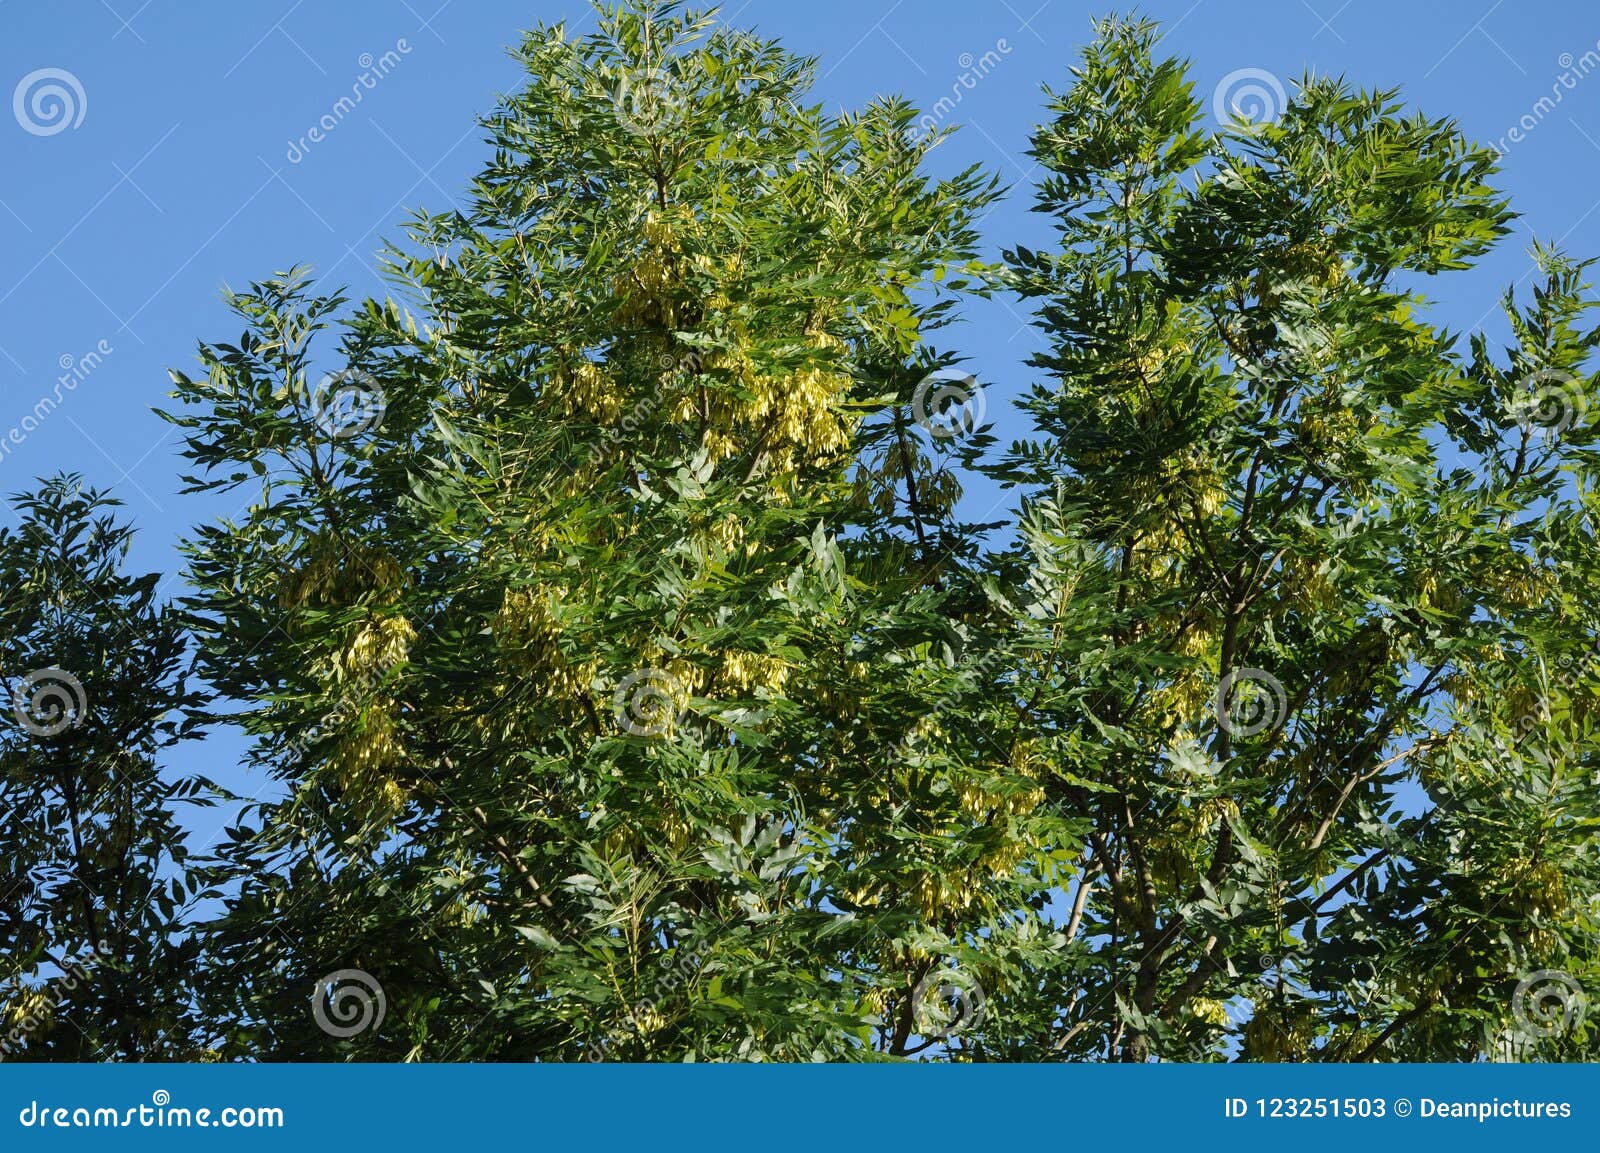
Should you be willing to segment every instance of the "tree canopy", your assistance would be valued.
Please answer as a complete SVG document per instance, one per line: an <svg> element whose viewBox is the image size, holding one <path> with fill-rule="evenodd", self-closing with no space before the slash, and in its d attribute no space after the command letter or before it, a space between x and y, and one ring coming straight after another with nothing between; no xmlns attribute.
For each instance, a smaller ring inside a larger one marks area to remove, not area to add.
<svg viewBox="0 0 1600 1153"><path fill-rule="evenodd" d="M1542 247L1538 286L1503 299L1511 346L1440 327L1424 292L1430 278L1468 268L1509 230L1492 152L1384 92L1308 75L1277 119L1207 125L1185 61L1162 58L1152 22L1105 18L1033 134L1036 207L1057 229L1050 247L987 253L981 218L1001 187L979 169L939 177L916 107L896 97L832 115L811 97L816 62L672 3L600 7L598 32L537 27L516 50L528 80L482 121L490 157L457 210L416 216L388 253L391 296L353 301L294 267L229 297L243 334L200 345L198 370L176 372L164 416L182 431L190 492L247 491L245 513L194 528L176 602L121 567L130 530L71 476L16 499L22 530L0 534L0 667L15 680L16 725L0 733L0 920L6 1059L1251 1061L1577 1059L1600 1056L1583 989L1600 984L1595 713L1600 697L1600 554L1588 264ZM981 417L952 320L988 293L1021 301L1044 336L1009 444ZM248 733L256 797L159 771L162 750L224 720ZM192 802L231 814L217 843L193 851L174 814ZM976 484L1009 495L1004 521L969 524L962 494Z"/></svg>

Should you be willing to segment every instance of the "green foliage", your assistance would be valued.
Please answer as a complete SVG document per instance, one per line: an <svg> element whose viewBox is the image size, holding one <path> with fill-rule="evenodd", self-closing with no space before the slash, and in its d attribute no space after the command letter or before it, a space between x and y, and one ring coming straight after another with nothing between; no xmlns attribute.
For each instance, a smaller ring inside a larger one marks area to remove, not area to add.
<svg viewBox="0 0 1600 1153"><path fill-rule="evenodd" d="M836 119L805 103L812 64L698 16L623 10L578 42L557 27L534 31L520 50L531 81L486 121L494 153L464 212L418 219L390 262L403 300L368 303L342 332L337 379L382 400L381 425L329 430L310 347L338 307L290 274L236 298L250 331L235 345L203 348L204 380L175 376L198 486L261 485L245 521L204 528L193 544L196 621L208 679L254 706L245 721L288 799L254 805L223 851L217 879L239 895L206 937L222 973L208 1010L233 1023L238 1054L415 1057L829 1057L911 1047L918 986L943 956L977 965L972 917L1006 923L1053 869L1062 825L1029 814L1030 780L1001 767L902 755L901 743L937 694L964 677L957 617L984 609L969 579L939 570L949 550L976 551L953 517L951 475L923 451L907 409L917 382L938 360L926 344L975 266L972 222L993 189L978 173L928 180L912 107L890 100ZM385 989L387 1026L348 1041L323 1035L304 1012L305 991L324 973L365 971Z"/></svg>
<svg viewBox="0 0 1600 1153"><path fill-rule="evenodd" d="M1037 365L1050 375L1025 402L1040 439L1014 445L994 474L1025 491L1025 542L1004 563L1051 595L1017 623L1035 636L1036 736L1045 757L1081 775L1058 802L1093 825L1081 892L1084 991L1054 1049L1083 1056L1447 1060L1501 1052L1514 1027L1519 977L1559 969L1579 985L1595 976L1594 746L1587 733L1590 651L1600 610L1593 591L1594 379L1582 369L1595 343L1581 267L1544 252L1545 283L1527 308L1505 302L1518 342L1497 365L1481 339L1464 359L1451 336L1430 324L1413 276L1465 267L1507 228L1508 211L1487 185L1492 159L1449 123L1402 116L1390 93L1359 93L1332 79L1306 79L1280 119L1204 136L1179 65L1154 59L1151 25L1111 21L1037 137L1042 209L1060 220L1061 251L1014 253L1011 276L1053 338ZM1545 1056L1593 1055L1592 1032L1582 1025L1536 1041ZM1582 676L1551 677L1562 660Z"/></svg>
<svg viewBox="0 0 1600 1153"><path fill-rule="evenodd" d="M67 475L11 500L20 525L0 531L0 667L6 674L7 713L0 741L0 1028L0 1060L189 1059L195 1055L188 989L197 942L170 936L182 910L201 889L174 813L179 804L207 804L207 783L197 778L171 780L156 770L159 753L191 733L200 698L186 687L184 631L176 616L157 605L157 575L129 576L121 570L132 532L113 518L113 501Z"/></svg>

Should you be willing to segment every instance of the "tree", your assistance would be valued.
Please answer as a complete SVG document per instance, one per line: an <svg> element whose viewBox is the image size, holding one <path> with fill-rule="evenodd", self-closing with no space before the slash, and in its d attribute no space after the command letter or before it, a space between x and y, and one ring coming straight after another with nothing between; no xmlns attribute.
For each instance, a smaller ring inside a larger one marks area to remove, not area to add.
<svg viewBox="0 0 1600 1153"><path fill-rule="evenodd" d="M234 299L250 328L236 345L202 347L203 378L174 375L197 487L261 486L245 522L206 527L193 543L193 610L206 674L226 695L251 702L258 761L286 785L287 799L255 805L225 851L217 882L238 886L228 915L207 930L214 1012L231 1024L236 1054L452 1057L827 1057L921 1048L917 1027L989 949L964 931L979 910L998 919L1040 885L1017 862L1058 868L1034 784L1000 767L903 755L910 731L966 673L950 668L977 585L960 572L977 548L951 514L957 487L908 411L938 357L927 345L973 257L972 222L993 186L973 171L936 183L918 172L936 138L914 140L915 110L895 99L837 118L805 104L813 64L665 4L603 10L598 33L573 42L560 27L535 30L520 51L530 82L486 121L495 155L461 211L419 218L391 263L406 300L366 303L343 328L336 369L318 382L310 345L343 305L288 274ZM327 1028L345 981L349 1022Z"/></svg>
<svg viewBox="0 0 1600 1153"><path fill-rule="evenodd" d="M1052 341L1036 364L1050 375L1024 402L1039 438L1014 445L994 473L1025 490L1024 543L1004 559L1014 584L1026 578L1042 595L1016 623L1029 648L1030 733L1065 774L1054 797L1091 828L1072 907L1084 989L1036 1049L1127 1058L1239 1055L1248 1060L1471 1059L1516 1044L1544 1056L1594 1056L1594 1029L1581 1023L1581 987L1596 977L1595 745L1590 734L1596 626L1594 377L1583 370L1597 339L1583 266L1541 249L1544 281L1528 304L1504 301L1516 343L1498 361L1478 336L1467 353L1429 321L1420 278L1469 266L1506 228L1509 210L1488 184L1494 159L1450 123L1402 113L1392 92L1357 92L1338 80L1307 77L1279 119L1206 134L1181 62L1154 58L1154 25L1108 20L1035 140L1041 208L1059 221L1059 250L1011 254L1011 274Z"/></svg>
<svg viewBox="0 0 1600 1153"><path fill-rule="evenodd" d="M158 769L158 754L192 732L201 698L186 685L186 639L176 616L157 603L158 575L129 576L121 570L133 531L114 517L115 501L63 475L11 500L21 525L0 531L0 667L6 679L6 723L0 730L0 863L0 1060L193 1059L189 969L198 954L194 940L179 931L179 912L201 891L175 811L179 804L208 804L209 786L200 778L166 779Z"/></svg>
<svg viewBox="0 0 1600 1153"><path fill-rule="evenodd" d="M246 513L194 531L182 611L197 671L253 740L248 761L278 789L246 800L218 848L192 865L169 816L206 783L162 784L156 753L192 731L183 629L119 563L128 536L70 481L23 500L24 531L3 536L5 668L81 674L75 700L2 748L17 909L4 905L23 1009L38 1008L80 942L112 940L111 980L73 987L90 1047L29 1027L27 1053L287 1059L1568 1060L1597 1054L1583 994L1599 977L1594 720L1600 663L1593 347L1587 266L1546 248L1531 301L1507 293L1508 350L1430 323L1426 278L1468 267L1508 230L1491 153L1381 93L1307 76L1276 120L1205 127L1183 62L1158 58L1154 24L1108 18L1034 137L1039 208L1059 225L1059 243L981 263L976 223L997 186L975 169L936 180L914 108L895 98L835 117L808 103L813 62L665 2L601 8L595 34L536 28L519 49L529 81L483 121L493 154L459 209L418 216L388 258L397 297L352 303L293 269L231 296L243 336L200 346L201 373L175 372L172 410L198 491L254 490ZM1012 291L1034 307L1048 344L1020 408L1030 433L1004 448L966 405L974 385L940 335L965 296ZM1012 489L1016 515L997 525L964 522L958 501L974 477Z"/></svg>

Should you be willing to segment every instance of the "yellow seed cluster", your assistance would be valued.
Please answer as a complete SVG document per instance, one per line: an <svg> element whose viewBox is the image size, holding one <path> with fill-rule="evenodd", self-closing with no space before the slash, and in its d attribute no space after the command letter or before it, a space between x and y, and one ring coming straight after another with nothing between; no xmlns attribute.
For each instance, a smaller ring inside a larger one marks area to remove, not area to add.
<svg viewBox="0 0 1600 1153"><path fill-rule="evenodd" d="M347 647L333 658L336 678L348 687L350 715L340 723L340 735L329 756L328 769L346 801L375 825L387 826L402 811L409 797L406 789L393 777L393 771L407 761L394 701L380 694L382 676L407 660L417 632L405 617L394 616L366 621Z"/></svg>
<svg viewBox="0 0 1600 1153"><path fill-rule="evenodd" d="M971 818L982 821L996 814L1023 816L1036 810L1045 801L1045 791L1041 788L1019 789L1004 793L987 789L969 780L958 785L958 793L962 809Z"/></svg>
<svg viewBox="0 0 1600 1153"><path fill-rule="evenodd" d="M736 689L741 691L757 688L777 691L782 689L788 679L791 666L787 661L759 653L735 650L730 650L723 654L721 677L724 682Z"/></svg>
<svg viewBox="0 0 1600 1153"><path fill-rule="evenodd" d="M1126 505L1143 511L1140 519L1143 527L1137 541L1139 549L1133 560L1138 574L1159 579L1199 546L1192 540L1192 521L1214 517L1223 511L1228 499L1228 486L1196 450L1173 456L1148 475L1130 478Z"/></svg>
<svg viewBox="0 0 1600 1153"><path fill-rule="evenodd" d="M899 503L907 500L906 459L899 445L891 445L873 457L860 457L853 479L853 498L858 506L870 506L885 515L891 514ZM936 518L945 514L959 501L963 492L959 479L952 470L932 465L913 442L908 450L912 456L911 467L917 507L926 516Z"/></svg>
<svg viewBox="0 0 1600 1153"><path fill-rule="evenodd" d="M1522 863L1520 867L1513 866L1512 875L1516 877L1516 886L1524 901L1537 913L1549 915L1563 911L1568 907L1570 900L1564 877L1559 868L1547 861L1536 863Z"/></svg>
<svg viewBox="0 0 1600 1153"><path fill-rule="evenodd" d="M725 556L737 551L745 539L745 523L734 513L713 520L702 519L696 523L695 544L709 554ZM752 542L746 550L753 556L757 546Z"/></svg>
<svg viewBox="0 0 1600 1153"><path fill-rule="evenodd" d="M291 569L282 583L279 595L280 603L286 608L295 608L353 603L363 596L388 593L400 589L405 583L405 574L394 558L382 549L360 546L346 549L330 536L313 540L308 549L308 559L297 568Z"/></svg>
<svg viewBox="0 0 1600 1153"><path fill-rule="evenodd" d="M689 849L692 836L695 830L687 819L680 818L667 814L662 820L661 827L666 839L668 846L673 853L684 853Z"/></svg>
<svg viewBox="0 0 1600 1153"><path fill-rule="evenodd" d="M707 682L707 676L704 670L683 657L676 657L665 662L664 669L678 691L674 694L680 706L687 705L689 698L705 689Z"/></svg>
<svg viewBox="0 0 1600 1153"><path fill-rule="evenodd" d="M1521 608L1532 608L1546 603L1555 593L1556 583L1547 572L1533 568L1525 568L1519 571L1508 568L1490 575L1492 586L1506 603Z"/></svg>
<svg viewBox="0 0 1600 1153"><path fill-rule="evenodd" d="M415 629L405 617L396 616L374 620L364 624L348 647L334 658L339 679L352 680L391 669L408 659L411 646L416 638Z"/></svg>
<svg viewBox="0 0 1600 1153"><path fill-rule="evenodd" d="M559 604L562 598L560 590L518 588L508 588L503 595L501 607L493 624L493 636L503 648L524 650L524 655L536 661L549 661L549 650L557 649L557 640L561 631L552 611L552 604Z"/></svg>
<svg viewBox="0 0 1600 1153"><path fill-rule="evenodd" d="M470 874L461 869L450 869L438 884L444 891L444 902L437 915L442 923L465 928L479 921L486 911L483 906L462 895L461 891L471 879Z"/></svg>
<svg viewBox="0 0 1600 1153"><path fill-rule="evenodd" d="M1320 562L1299 557L1286 558L1283 567L1283 588L1291 602L1303 612L1312 612L1328 609L1338 601L1338 591Z"/></svg>
<svg viewBox="0 0 1600 1153"><path fill-rule="evenodd" d="M559 644L562 629L554 614L564 596L563 589L511 589L505 592L500 609L492 626L493 636L519 669L539 674L546 689L552 696L567 697L586 692L595 675L596 667L592 662L578 665L569 664Z"/></svg>
<svg viewBox="0 0 1600 1153"><path fill-rule="evenodd" d="M1418 582L1418 601L1424 607L1451 614L1460 607L1460 598L1455 588L1447 577L1442 583L1438 572L1430 569L1424 572Z"/></svg>
<svg viewBox="0 0 1600 1153"><path fill-rule="evenodd" d="M1210 797L1200 801L1195 810L1200 830L1208 831L1222 821L1229 819L1237 819L1239 815L1239 806L1237 801L1227 797Z"/></svg>
<svg viewBox="0 0 1600 1153"><path fill-rule="evenodd" d="M1214 705L1214 693L1200 673L1198 668L1175 674L1170 682L1151 694L1150 705L1161 718L1160 725L1165 726L1188 724Z"/></svg>
<svg viewBox="0 0 1600 1153"><path fill-rule="evenodd" d="M1303 1060L1310 1051L1316 1038L1316 1024L1305 1012L1296 1010L1280 1010L1263 1006L1258 1009L1244 1026L1243 1037L1245 1055L1253 1060L1267 1062L1291 1062Z"/></svg>
<svg viewBox="0 0 1600 1153"><path fill-rule="evenodd" d="M1213 478L1208 476L1201 479L1195 489L1194 498L1197 511L1201 517L1213 517L1222 507L1227 495L1224 487Z"/></svg>
<svg viewBox="0 0 1600 1153"><path fill-rule="evenodd" d="M54 1001L44 989L26 989L16 996L0 1015L0 1031L7 1035L18 1033L30 1039L45 1035L54 1025Z"/></svg>
<svg viewBox="0 0 1600 1153"><path fill-rule="evenodd" d="M1007 788L998 781L980 782L969 780L956 784L953 797L958 808L927 816L951 834L963 824L981 824L1003 833L969 866L958 871L930 862L927 867L911 870L898 881L898 888L930 924L940 922L949 914L962 912L990 901L992 881L1012 874L1023 862L1042 860L1045 855L1023 820L1037 811L1047 798L1043 787ZM851 901L871 905L891 898L884 881L872 881L845 891ZM887 785L885 796L915 792L914 783L901 773L900 779Z"/></svg>
<svg viewBox="0 0 1600 1153"><path fill-rule="evenodd" d="M1502 698L1505 703L1505 715L1515 718L1527 717L1540 718L1547 716L1548 704L1543 693L1525 685L1517 685L1503 691Z"/></svg>
<svg viewBox="0 0 1600 1153"><path fill-rule="evenodd" d="M585 360L572 370L559 374L555 381L555 399L565 414L582 416L597 423L610 424L620 416L623 407L622 398L614 382L604 370L592 362Z"/></svg>
<svg viewBox="0 0 1600 1153"><path fill-rule="evenodd" d="M387 825L405 807L408 793L391 775L391 771L403 764L406 758L392 704L387 702L371 702L361 709L349 731L339 740L329 758L329 768L349 804L363 811L374 824Z"/></svg>
<svg viewBox="0 0 1600 1153"><path fill-rule="evenodd" d="M1238 802L1228 798L1213 797L1204 799L1194 804L1177 804L1161 816L1159 826L1153 830L1147 852L1151 861L1164 873L1172 877L1180 886L1196 879L1218 822L1229 817L1237 817L1239 812Z"/></svg>
<svg viewBox="0 0 1600 1153"><path fill-rule="evenodd" d="M1365 422L1347 408L1331 408L1320 412L1314 412L1304 417L1301 422L1302 434L1309 448L1331 455L1342 455L1368 431Z"/></svg>
<svg viewBox="0 0 1600 1153"><path fill-rule="evenodd" d="M791 474L801 460L839 453L848 447L855 423L834 411L853 379L831 363L847 351L847 345L813 317L803 337L807 347L825 355L806 365L775 373L756 363L756 345L734 314L735 285L745 276L744 262L737 254L716 259L704 253L689 254L687 243L699 232L695 220L681 213L653 210L643 222L639 255L613 283L619 321L626 325L671 329L686 322L704 323L709 313L732 338L729 347L705 355L700 370L733 386L703 394L698 389L678 393L664 411L680 423L704 422L703 445L712 461L721 461L760 443L768 474L776 478ZM614 420L624 401L602 373L593 379L562 381L563 403L603 421ZM694 272L706 274L719 285L694 300L684 278Z"/></svg>
<svg viewBox="0 0 1600 1153"><path fill-rule="evenodd" d="M722 391L708 398L706 450L712 461L723 460L759 441L766 446L773 473L793 472L798 459L835 454L848 446L854 423L833 412L834 405L852 383L847 373L813 365L783 374L762 373L748 352L742 348L708 355L705 370L737 383L746 395L734 396ZM701 398L686 393L678 398L670 412L674 420L686 422L699 419Z"/></svg>
<svg viewBox="0 0 1600 1153"><path fill-rule="evenodd" d="M924 918L931 922L937 921L942 913L968 910L979 893L979 889L964 878L942 873L924 873L917 876L912 883L912 897L920 907Z"/></svg>
<svg viewBox="0 0 1600 1153"><path fill-rule="evenodd" d="M847 375L811 367L785 377L759 377L754 390L755 398L748 418L760 427L775 422L774 440L791 451L800 450L813 456L836 453L848 445L850 432L845 423L830 410L833 403L852 383Z"/></svg>
<svg viewBox="0 0 1600 1153"><path fill-rule="evenodd" d="M1205 626L1194 626L1184 630L1179 636L1175 647L1176 651L1187 658L1196 659L1206 656L1210 650L1215 635Z"/></svg>
<svg viewBox="0 0 1600 1153"><path fill-rule="evenodd" d="M1277 285L1297 281L1306 282L1327 292L1344 284L1348 279L1341 255L1327 243L1312 240L1296 243L1280 251L1277 261L1278 267L1270 277L1266 270L1258 271L1255 278L1254 292L1270 305L1274 305L1280 298Z"/></svg>
<svg viewBox="0 0 1600 1153"><path fill-rule="evenodd" d="M631 1020L640 1035L648 1035L659 1031L665 1027L667 1022L663 1014L652 1005L648 1004L642 1004L634 1007L631 1013Z"/></svg>
<svg viewBox="0 0 1600 1153"><path fill-rule="evenodd" d="M1160 378L1169 361L1175 356L1173 350L1163 346L1156 346L1138 357L1136 363L1139 374L1147 381L1154 381Z"/></svg>
<svg viewBox="0 0 1600 1153"><path fill-rule="evenodd" d="M958 873L943 869L914 874L908 885L912 900L918 905L925 920L936 924L947 915L966 911L989 900L991 881L1009 876L1021 863L1038 857L1040 848L1007 821L1008 836L983 852L967 870ZM974 798L975 803L982 805L982 798ZM968 804L963 797L963 808Z"/></svg>
<svg viewBox="0 0 1600 1153"><path fill-rule="evenodd" d="M643 242L640 253L630 268L615 280L613 289L618 300L617 319L625 325L676 327L681 304L677 293L678 279L675 268L683 261L683 251L676 223L653 211L642 224Z"/></svg>
<svg viewBox="0 0 1600 1153"><path fill-rule="evenodd" d="M1033 858L1037 852L1037 846L1027 841L1012 837L986 852L978 859L977 873L984 878L1004 878L1010 876L1021 862Z"/></svg>
<svg viewBox="0 0 1600 1153"><path fill-rule="evenodd" d="M1553 929L1534 928L1527 931L1525 939L1525 945L1530 954L1537 956L1560 956L1563 937L1561 933Z"/></svg>
<svg viewBox="0 0 1600 1153"><path fill-rule="evenodd" d="M671 655L656 642L646 641L639 649L639 663L641 667L659 670L665 674L680 704L686 704L691 697L704 691L708 683L708 677L705 670L680 652ZM663 681L661 687L669 687Z"/></svg>

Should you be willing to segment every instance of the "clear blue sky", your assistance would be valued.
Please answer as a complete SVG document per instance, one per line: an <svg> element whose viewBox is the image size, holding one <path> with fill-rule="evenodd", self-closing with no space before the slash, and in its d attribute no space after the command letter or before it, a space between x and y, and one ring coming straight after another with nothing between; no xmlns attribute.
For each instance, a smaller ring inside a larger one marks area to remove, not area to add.
<svg viewBox="0 0 1600 1153"><path fill-rule="evenodd" d="M174 543L191 524L236 510L206 499L176 496L179 463L171 430L149 412L167 390L167 367L192 367L195 341L237 336L218 292L300 262L357 295L383 292L372 256L412 207L444 208L484 157L473 121L520 78L503 48L534 23L568 17L580 28L593 22L581 0L263 0L251 4L172 0L0 0L0 100L22 89L22 109L0 106L0 470L0 492L16 492L41 474L69 468L119 492L142 531L134 563L173 574L167 590L180 592ZM1150 0L1138 9L1166 24L1169 50L1192 60L1197 90L1209 105L1216 84L1239 69L1263 69L1289 83L1306 70L1343 74L1365 86L1403 86L1405 99L1492 143L1522 122L1533 125L1508 147L1502 181L1523 216L1519 232L1478 270L1437 284L1442 314L1456 330L1479 327L1505 284L1528 281L1531 238L1558 240L1579 256L1600 251L1600 66L1564 89L1558 81L1594 66L1600 11L1592 0ZM996 51L1000 62L963 95L951 121L965 126L938 154L941 167L980 161L1020 186L984 223L990 248L1045 239L1046 223L1030 216L1026 138L1041 106L1040 84L1061 84L1101 5L1070 0L734 0L722 14L821 59L820 99L854 108L878 93L901 92L926 107L952 92L972 60ZM1037 343L1011 304L996 301L969 309L970 321L944 342L970 357L1003 434L1017 426L1003 411L1030 375L1021 363ZM349 116L292 164L286 153L389 50L399 59ZM18 445L9 434L102 341L109 352ZM229 780L237 743L223 736L183 758ZM64 85L69 122L52 117L46 88ZM1559 89L1560 104L1535 107ZM64 69L76 84L43 74Z"/></svg>

